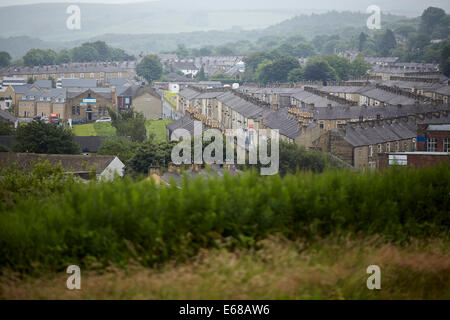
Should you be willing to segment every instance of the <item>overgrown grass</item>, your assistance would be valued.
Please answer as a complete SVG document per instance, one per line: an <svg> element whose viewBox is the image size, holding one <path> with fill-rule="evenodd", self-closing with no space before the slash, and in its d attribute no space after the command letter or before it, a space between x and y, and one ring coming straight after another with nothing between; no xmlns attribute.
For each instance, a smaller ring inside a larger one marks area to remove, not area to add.
<svg viewBox="0 0 450 320"><path fill-rule="evenodd" d="M238 177L227 175L223 178L198 178L192 182L186 178L182 187L160 187L150 182L134 182L128 179L102 183L72 184L48 197L25 197L15 206L0 213L0 270L5 268L24 273L31 273L41 270L62 270L70 264L89 266L93 264L104 266L112 264L124 266L132 260L144 266L154 266L195 256L201 249L219 247L225 243L227 248L253 248L257 242L277 233L291 240L302 239L307 242L337 234L367 237L378 235L390 242L402 244L413 238L425 239L439 237L447 242L450 223L450 167L444 166L420 170L396 168L383 172L353 173L347 170L326 172L322 174L300 173L283 177L262 177L253 172Z"/></svg>
<svg viewBox="0 0 450 320"><path fill-rule="evenodd" d="M450 299L450 257L447 245L441 239L428 242L413 242L403 246L389 244L377 238L367 238L351 239L346 238L320 239L313 243L287 241L278 237L272 237L258 243L258 250L248 249L238 249L231 251L220 249L203 250L194 258L184 264L169 263L161 270L152 269L134 265L124 269L110 268L101 272L82 270L82 290L68 291L65 286L68 275L64 272L44 276L37 279L33 278L21 279L9 272L0 281L0 298L7 299L224 299L228 300L241 299L418 299ZM367 277L366 270L369 265L378 265L381 269L381 290L369 290L366 286Z"/></svg>
<svg viewBox="0 0 450 320"><path fill-rule="evenodd" d="M159 142L163 142L167 140L166 137L166 125L171 123L173 121L171 120L148 120L146 123L147 134L148 136L154 133L154 137L155 141Z"/></svg>

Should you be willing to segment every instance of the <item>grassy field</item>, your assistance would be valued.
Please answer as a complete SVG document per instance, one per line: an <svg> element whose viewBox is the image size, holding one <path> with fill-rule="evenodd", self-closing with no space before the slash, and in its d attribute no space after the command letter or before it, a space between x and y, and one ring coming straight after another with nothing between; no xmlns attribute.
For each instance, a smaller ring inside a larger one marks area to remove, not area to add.
<svg viewBox="0 0 450 320"><path fill-rule="evenodd" d="M440 240L424 243L415 242L402 246L385 243L379 239L353 239L345 238L320 240L312 246L306 243L289 241L278 238L269 238L259 243L259 250L239 249L231 251L216 249L202 251L194 258L183 264L169 263L160 269L145 268L137 265L131 265L126 268L110 268L101 272L97 271L82 271L82 289L78 291L70 291L66 289L67 274L63 272L23 280L10 273L5 274L0 280L0 299L7 299L239 299L263 300L271 299L450 299L450 258L448 247ZM366 283L368 276L365 271L369 265L378 265L381 269L381 290L372 291L367 288Z"/></svg>
<svg viewBox="0 0 450 320"><path fill-rule="evenodd" d="M147 134L154 134L157 141L166 141L166 125L172 122L172 120L148 120L146 123Z"/></svg>
<svg viewBox="0 0 450 320"><path fill-rule="evenodd" d="M114 127L112 127L110 123L92 123L94 124L77 125L73 126L73 133L77 136L116 136L116 131ZM155 139L159 141L166 141L166 130L165 125L171 123L171 120L148 120L146 123L147 134L151 133L155 134Z"/></svg>
<svg viewBox="0 0 450 320"><path fill-rule="evenodd" d="M111 123L105 122L103 123L94 123L90 124L78 125L73 126L73 132L75 136L115 136L116 134L116 128L112 127Z"/></svg>

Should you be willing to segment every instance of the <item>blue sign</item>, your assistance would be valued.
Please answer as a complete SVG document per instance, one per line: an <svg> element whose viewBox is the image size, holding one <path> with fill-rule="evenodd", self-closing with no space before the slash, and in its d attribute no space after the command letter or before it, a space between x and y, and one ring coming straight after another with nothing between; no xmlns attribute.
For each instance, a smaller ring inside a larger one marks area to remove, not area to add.
<svg viewBox="0 0 450 320"><path fill-rule="evenodd" d="M417 140L419 142L425 142L425 137L418 137Z"/></svg>
<svg viewBox="0 0 450 320"><path fill-rule="evenodd" d="M83 101L83 103L89 103L94 104L96 103L96 99L94 98L84 98Z"/></svg>

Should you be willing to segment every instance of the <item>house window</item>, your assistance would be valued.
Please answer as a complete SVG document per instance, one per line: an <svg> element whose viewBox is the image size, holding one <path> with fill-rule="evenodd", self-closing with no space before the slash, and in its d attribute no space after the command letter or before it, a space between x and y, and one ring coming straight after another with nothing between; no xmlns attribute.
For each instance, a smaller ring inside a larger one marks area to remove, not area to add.
<svg viewBox="0 0 450 320"><path fill-rule="evenodd" d="M399 142L397 141L395 144L395 151L398 152L399 152L400 146Z"/></svg>
<svg viewBox="0 0 450 320"><path fill-rule="evenodd" d="M417 147L417 142L416 144L417 141L415 137L412 141L412 151L416 151Z"/></svg>
<svg viewBox="0 0 450 320"><path fill-rule="evenodd" d="M405 141L403 151L406 152L408 151L408 145Z"/></svg>
<svg viewBox="0 0 450 320"><path fill-rule="evenodd" d="M85 73L81 73L80 75L80 79L81 77L83 79L85 75L83 74Z"/></svg>
<svg viewBox="0 0 450 320"><path fill-rule="evenodd" d="M427 141L427 151L430 152L436 152L437 146L437 140L434 138L429 138Z"/></svg>
<svg viewBox="0 0 450 320"><path fill-rule="evenodd" d="M444 139L443 144L443 152L450 152L450 140L449 138L445 138L447 139Z"/></svg>
<svg viewBox="0 0 450 320"><path fill-rule="evenodd" d="M362 158L362 149L359 149L359 157Z"/></svg>
<svg viewBox="0 0 450 320"><path fill-rule="evenodd" d="M72 108L72 115L76 115L76 108L74 105Z"/></svg>
<svg viewBox="0 0 450 320"><path fill-rule="evenodd" d="M95 74L94 76L94 73L91 73L90 76L90 78L94 78Z"/></svg>
<svg viewBox="0 0 450 320"><path fill-rule="evenodd" d="M378 146L378 153L381 153L382 151L382 146L380 143Z"/></svg>
<svg viewBox="0 0 450 320"><path fill-rule="evenodd" d="M390 151L390 143L387 143L386 148L386 152L389 153Z"/></svg>
<svg viewBox="0 0 450 320"><path fill-rule="evenodd" d="M77 115L80 115L80 106L77 106Z"/></svg>
<svg viewBox="0 0 450 320"><path fill-rule="evenodd" d="M373 157L373 146L369 146L369 156L372 157Z"/></svg>
<svg viewBox="0 0 450 320"><path fill-rule="evenodd" d="M71 78L75 78L75 76L72 72L71 77Z"/></svg>
<svg viewBox="0 0 450 320"><path fill-rule="evenodd" d="M320 129L324 129L324 122L320 122Z"/></svg>

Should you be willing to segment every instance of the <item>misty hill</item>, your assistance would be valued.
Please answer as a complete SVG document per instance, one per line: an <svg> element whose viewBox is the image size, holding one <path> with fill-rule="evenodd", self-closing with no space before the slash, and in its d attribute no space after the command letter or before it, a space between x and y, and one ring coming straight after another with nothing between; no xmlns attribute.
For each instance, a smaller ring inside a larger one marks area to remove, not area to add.
<svg viewBox="0 0 450 320"><path fill-rule="evenodd" d="M84 42L100 40L105 41L111 46L123 49L130 53L135 54L142 52L158 52L174 50L178 44L184 44L189 47L216 46L242 40L255 41L264 36L300 34L308 38L325 34L329 35L339 34L347 37L358 34L362 31L366 31L366 21L370 14L354 12L338 12L334 11L322 14L304 15L297 16L263 29L247 30L237 27L226 30L184 32L180 33L153 33L154 30L146 28L137 28L142 32L137 34L118 32L110 32L102 34L97 34L87 31L89 23L96 24L98 33L102 30L99 26L107 27L107 23L102 21L97 24L84 16L85 21L81 31L76 31L78 36L65 37L64 34L74 32L63 28L53 28L53 37L65 39L67 41L51 41L46 37L40 38L44 40L16 37L8 40L0 38L0 50L8 51L16 58L21 57L29 48L52 48L57 49L74 47ZM388 26L406 18L392 15L382 15L382 26ZM33 35L49 32L50 26L42 25L42 31L37 28ZM14 28L14 33L26 32L20 30L22 23L18 23L18 29ZM60 23L65 24L65 15ZM2 30L8 30L7 26L2 26ZM109 27L114 28L117 23ZM187 16L195 13L186 13ZM142 17L147 16L143 12ZM41 5L50 7L51 5Z"/></svg>

